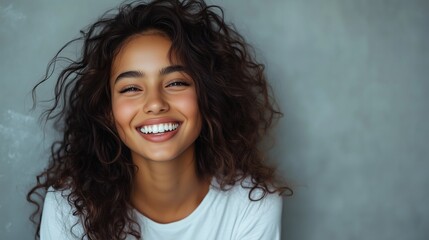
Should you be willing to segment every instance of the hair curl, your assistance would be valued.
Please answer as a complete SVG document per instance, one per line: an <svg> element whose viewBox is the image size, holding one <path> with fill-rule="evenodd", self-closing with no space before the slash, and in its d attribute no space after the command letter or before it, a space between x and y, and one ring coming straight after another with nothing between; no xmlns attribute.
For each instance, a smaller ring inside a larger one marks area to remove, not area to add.
<svg viewBox="0 0 429 240"><path fill-rule="evenodd" d="M63 138L52 145L49 167L37 177L37 184L28 193L27 200L38 207L31 218L37 225L36 240L39 236L41 212L41 204L34 197L39 196L41 200L49 187L71 190L67 199L75 207L74 214L82 217L86 236L90 239L124 239L127 234L140 238L141 234L137 223L131 216L130 196L135 167L131 160L130 151L121 141L114 126L109 119L111 115L111 96L109 82L112 61L125 40L131 36L154 29L165 33L173 43L169 53L173 52L189 70L189 75L195 80L199 108L203 121L201 133L196 142L197 172L199 176L214 176L224 190L250 176L253 184L251 190L262 189L265 194L277 192L293 194L291 190L277 179L274 168L267 165L258 145L271 126L274 119L282 115L270 96L270 89L263 74L264 66L255 61L250 47L234 28L224 22L222 9L216 6L207 6L203 0L158 0L148 3L136 3L122 4L116 12L109 11L86 30L81 32L81 36L67 43L55 56L48 66L45 78L32 89L34 99L38 86L50 78L56 63L64 58L60 56L64 49L74 42L83 41L81 58L72 61L58 76L52 106L41 115L47 121L53 120L60 128Z"/></svg>

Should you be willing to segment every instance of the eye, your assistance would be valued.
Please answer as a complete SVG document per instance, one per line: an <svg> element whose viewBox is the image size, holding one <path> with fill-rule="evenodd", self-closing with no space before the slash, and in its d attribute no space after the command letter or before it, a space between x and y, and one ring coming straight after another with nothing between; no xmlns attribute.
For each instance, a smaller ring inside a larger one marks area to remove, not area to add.
<svg viewBox="0 0 429 240"><path fill-rule="evenodd" d="M141 91L140 88L139 88L136 86L128 86L130 87L126 87L120 90L119 93L123 94L122 93L132 92L136 92Z"/></svg>
<svg viewBox="0 0 429 240"><path fill-rule="evenodd" d="M180 80L176 80L178 81L174 81L168 84L167 83L167 87L173 87L186 86L190 86L190 84L188 82Z"/></svg>

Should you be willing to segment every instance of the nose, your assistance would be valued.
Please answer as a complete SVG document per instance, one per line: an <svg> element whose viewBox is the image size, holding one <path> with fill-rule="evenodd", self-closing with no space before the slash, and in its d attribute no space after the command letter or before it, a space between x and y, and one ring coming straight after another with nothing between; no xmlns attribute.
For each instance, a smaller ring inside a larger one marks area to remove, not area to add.
<svg viewBox="0 0 429 240"><path fill-rule="evenodd" d="M169 110L169 105L162 94L158 91L147 91L146 94L146 101L145 101L143 109L145 113L150 114L157 114L165 112Z"/></svg>

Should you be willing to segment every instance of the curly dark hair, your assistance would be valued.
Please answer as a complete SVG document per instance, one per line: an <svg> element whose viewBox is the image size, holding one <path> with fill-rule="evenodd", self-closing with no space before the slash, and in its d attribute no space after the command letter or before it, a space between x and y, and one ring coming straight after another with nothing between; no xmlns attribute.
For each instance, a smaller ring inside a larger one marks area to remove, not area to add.
<svg viewBox="0 0 429 240"><path fill-rule="evenodd" d="M213 176L224 190L250 176L253 184L248 197L252 200L250 192L261 188L265 194L276 193L287 195L293 193L275 173L275 168L268 166L259 145L275 119L281 116L264 75L264 66L255 61L253 51L234 27L224 22L222 8L215 6L207 6L203 0L156 0L149 3L134 2L120 5L118 10L109 11L85 30L81 32L81 36L69 42L57 53L48 66L46 76L33 89L33 98L36 103L36 89L50 78L57 62L65 59L61 55L65 48L76 42L84 41L80 59L70 61L69 65L61 71L57 79L52 106L40 116L47 121L53 121L64 138L52 144L50 164L37 178L37 183L28 193L27 200L38 207L31 217L37 226L36 240L39 236L42 201L49 187L59 190L69 189L67 199L74 207L73 214L81 217L86 237L90 239L123 239L129 234L141 239L140 229L130 212L130 197L135 168L130 156L130 151L122 142L113 123L108 119L111 115L111 95L109 83L112 61L126 39L134 35L150 30L162 31L173 43L169 54L174 53L189 70L189 74L195 82L199 108L203 121L201 133L195 144L198 176Z"/></svg>

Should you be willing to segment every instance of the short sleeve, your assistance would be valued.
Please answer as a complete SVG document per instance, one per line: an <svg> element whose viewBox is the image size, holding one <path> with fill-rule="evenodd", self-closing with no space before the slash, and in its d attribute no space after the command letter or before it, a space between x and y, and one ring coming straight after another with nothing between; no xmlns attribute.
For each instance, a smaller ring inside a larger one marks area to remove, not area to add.
<svg viewBox="0 0 429 240"><path fill-rule="evenodd" d="M79 222L77 217L72 215L72 208L65 197L63 195L61 191L56 191L50 188L47 193L45 197L40 230L40 240L56 240L60 239L69 240L79 239L82 234L81 225L77 224Z"/></svg>
<svg viewBox="0 0 429 240"><path fill-rule="evenodd" d="M249 205L249 209L246 210L247 214L240 224L240 229L238 237L238 240L280 240L281 236L281 228L282 206L283 202L281 197L277 194L269 194L262 199L258 201L254 201Z"/></svg>

